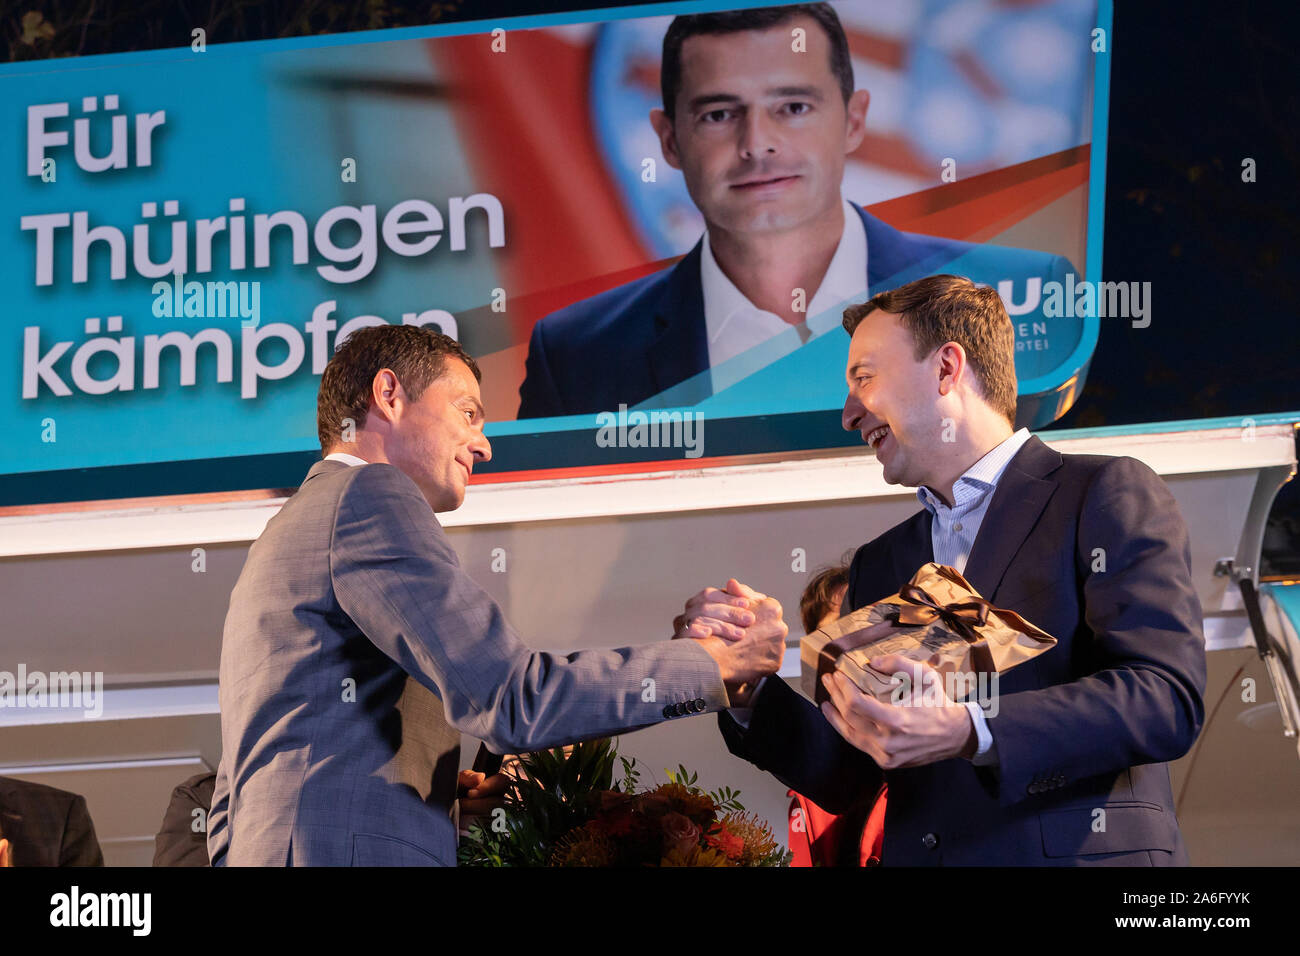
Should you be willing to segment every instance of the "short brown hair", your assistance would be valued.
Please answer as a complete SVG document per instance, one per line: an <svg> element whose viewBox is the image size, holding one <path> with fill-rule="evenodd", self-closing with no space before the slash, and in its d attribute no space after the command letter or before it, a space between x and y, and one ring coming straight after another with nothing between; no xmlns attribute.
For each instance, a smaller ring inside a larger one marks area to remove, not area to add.
<svg viewBox="0 0 1300 956"><path fill-rule="evenodd" d="M475 361L457 340L433 329L417 326L385 324L356 330L337 348L322 376L318 397L317 421L318 434L323 454L340 441L344 419L351 419L357 428L363 425L369 410L373 380L380 370L386 368L393 371L410 401L417 401L425 389L442 374L449 356L464 361L479 382L482 375Z"/></svg>
<svg viewBox="0 0 1300 956"><path fill-rule="evenodd" d="M913 339L915 360L919 361L949 341L959 343L964 349L982 396L988 405L1015 425L1017 385L1014 360L1014 329L999 294L990 287L977 285L968 278L939 273L873 296L868 302L847 307L843 315L843 327L851 336L864 318L875 310L896 314Z"/></svg>
<svg viewBox="0 0 1300 956"><path fill-rule="evenodd" d="M842 24L833 8L827 2L786 6L677 16L671 23L663 40L660 76L663 108L669 119L675 122L676 101L681 88L681 51L685 40L696 35L715 35L764 30L786 23L798 16L808 16L818 24L829 38L829 67L840 88L844 102L848 103L854 91L854 78L849 46Z"/></svg>
<svg viewBox="0 0 1300 956"><path fill-rule="evenodd" d="M846 563L821 570L810 580L801 597L800 604L800 614L805 634L809 634L818 629L821 619L831 610L837 592L848 587L848 567Z"/></svg>

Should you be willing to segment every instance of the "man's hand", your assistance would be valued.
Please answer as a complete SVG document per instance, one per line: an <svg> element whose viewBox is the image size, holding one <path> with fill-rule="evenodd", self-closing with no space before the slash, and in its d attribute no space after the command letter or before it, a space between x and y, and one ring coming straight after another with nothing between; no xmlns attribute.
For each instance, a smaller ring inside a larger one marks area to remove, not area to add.
<svg viewBox="0 0 1300 956"><path fill-rule="evenodd" d="M905 674L910 682L909 691L901 704L883 703L862 691L838 670L822 677L831 699L820 706L824 716L847 742L866 753L883 769L920 766L956 757L969 757L976 751L977 739L968 709L947 696L941 676L930 663L915 661L893 654L872 660L870 667L885 674Z"/></svg>
<svg viewBox="0 0 1300 956"><path fill-rule="evenodd" d="M6 839L0 839L0 868L9 867L13 866L12 860L11 843Z"/></svg>
<svg viewBox="0 0 1300 956"><path fill-rule="evenodd" d="M685 613L675 620L675 636L698 639L717 663L733 706L740 706L748 696L748 685L779 670L784 657L788 628L782 618L783 610L779 602L747 587L733 578L729 580L725 590L707 588L687 601Z"/></svg>
<svg viewBox="0 0 1300 956"><path fill-rule="evenodd" d="M674 619L674 638L704 638L715 636L730 640L739 640L745 637L745 629L757 621L753 610L766 596L747 587L733 578L729 580L726 590L708 587L686 601L685 612Z"/></svg>
<svg viewBox="0 0 1300 956"><path fill-rule="evenodd" d="M480 772L463 770L459 773L457 786L459 805L459 830L466 833L475 822L485 827L489 825L485 818L490 817L494 809L504 806L504 795L513 781L506 773L498 773L489 777Z"/></svg>

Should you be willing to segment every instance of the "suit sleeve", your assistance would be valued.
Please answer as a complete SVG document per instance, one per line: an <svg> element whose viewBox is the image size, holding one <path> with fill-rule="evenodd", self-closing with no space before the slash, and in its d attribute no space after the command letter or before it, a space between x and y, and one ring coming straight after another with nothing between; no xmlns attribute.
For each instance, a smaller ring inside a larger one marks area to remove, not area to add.
<svg viewBox="0 0 1300 956"><path fill-rule="evenodd" d="M1203 724L1206 665L1201 608L1191 580L1189 536L1170 491L1149 467L1131 458L1116 458L1099 468L1086 494L1078 526L1076 566L1086 571L1083 581L1083 632L1075 636L1075 652L1088 675L1072 682L1003 696L989 726L998 752L997 797L1004 807L1026 799L1031 781L1041 774L1060 774L1067 781L1121 771L1135 765L1174 760L1188 752Z"/></svg>
<svg viewBox="0 0 1300 956"><path fill-rule="evenodd" d="M863 799L873 797L884 778L879 767L868 755L849 744L826 720L819 708L774 675L765 681L750 718L748 729L741 727L728 712L719 714L719 727L730 752L762 768L830 813L843 814ZM858 607L854 589L862 548L849 570L849 588L843 603L844 614Z"/></svg>
<svg viewBox="0 0 1300 956"><path fill-rule="evenodd" d="M533 326L526 363L526 375L520 387L521 400L517 418L522 419L565 415L566 411L551 371L543 336L543 321Z"/></svg>
<svg viewBox="0 0 1300 956"><path fill-rule="evenodd" d="M230 789L224 758L219 764L211 803L207 818L207 847L211 867L224 867L230 839L228 820Z"/></svg>
<svg viewBox="0 0 1300 956"><path fill-rule="evenodd" d="M69 804L69 811L63 833L59 857L59 867L102 867L104 863L102 853L84 797L76 794Z"/></svg>
<svg viewBox="0 0 1300 956"><path fill-rule="evenodd" d="M360 466L342 494L333 535L331 571L336 598L341 608L377 648L441 698L449 724L484 741L496 753L514 753L627 731L665 720L665 708L676 707L679 715L722 710L729 701L716 663L697 641L679 640L613 650L586 650L564 655L532 651L521 642L493 600L459 566L458 560L434 514L411 480L391 464Z"/></svg>

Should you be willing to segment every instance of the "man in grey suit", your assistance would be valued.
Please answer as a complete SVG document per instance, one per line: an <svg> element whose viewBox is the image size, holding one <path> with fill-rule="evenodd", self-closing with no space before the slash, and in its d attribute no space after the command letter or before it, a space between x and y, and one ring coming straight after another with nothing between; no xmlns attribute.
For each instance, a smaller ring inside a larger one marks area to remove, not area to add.
<svg viewBox="0 0 1300 956"><path fill-rule="evenodd" d="M434 514L460 507L474 463L490 459L476 363L455 340L423 327L383 326L358 330L340 345L323 374L318 401L318 432L325 455L253 545L230 600L219 669L223 752L209 818L208 849L214 865L455 865L456 833L450 814L455 797L458 731L470 733L501 754L628 731L667 719L723 710L732 690L780 667L786 632L779 603L754 599L748 629L714 621L693 622L670 641L614 650L587 650L566 655L529 651L495 603L462 569Z"/></svg>

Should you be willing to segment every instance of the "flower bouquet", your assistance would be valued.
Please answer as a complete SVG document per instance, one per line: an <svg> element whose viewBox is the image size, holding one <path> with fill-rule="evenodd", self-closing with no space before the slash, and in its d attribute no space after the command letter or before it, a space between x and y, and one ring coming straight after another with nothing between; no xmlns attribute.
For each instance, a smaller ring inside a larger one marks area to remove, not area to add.
<svg viewBox="0 0 1300 956"><path fill-rule="evenodd" d="M515 780L505 796L505 806L472 827L459 848L459 864L475 866L784 866L792 856L780 846L767 823L746 812L731 787L708 793L696 785L697 776L682 768L668 774L668 783L638 791L640 772L634 759L619 757L611 740L601 739L574 744L567 753L562 748L521 755ZM612 780L615 758L623 764L621 787Z"/></svg>

